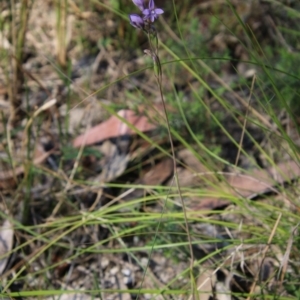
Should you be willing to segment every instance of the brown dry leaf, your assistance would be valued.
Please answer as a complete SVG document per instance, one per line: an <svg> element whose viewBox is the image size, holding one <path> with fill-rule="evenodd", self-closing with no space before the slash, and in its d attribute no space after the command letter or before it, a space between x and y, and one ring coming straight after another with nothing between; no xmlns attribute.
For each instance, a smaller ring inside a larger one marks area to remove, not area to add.
<svg viewBox="0 0 300 300"><path fill-rule="evenodd" d="M267 192L272 191L276 192L275 185L280 184L294 180L300 176L300 166L294 161L289 161L278 164L275 168L269 168L265 170L256 170L249 174L230 174L225 176L226 182L221 184L218 188L219 191L226 192L236 196L241 196L250 199L252 199ZM190 208L194 210L208 210L220 208L229 205L230 201L215 197L208 197L194 199ZM214 189L209 189L208 192L213 193L218 191Z"/></svg>
<svg viewBox="0 0 300 300"><path fill-rule="evenodd" d="M167 180L173 173L173 163L172 159L167 158L154 166L148 171L143 175L143 177L138 179L134 184L149 185L157 185L161 184ZM133 192L126 196L121 199L125 200L129 200L141 197L144 195L145 191L142 189L134 189Z"/></svg>
<svg viewBox="0 0 300 300"><path fill-rule="evenodd" d="M172 159L166 159L161 162L157 164L148 171L139 181L140 184L149 185L155 185L162 184L164 181L170 177L173 171L173 163Z"/></svg>
<svg viewBox="0 0 300 300"><path fill-rule="evenodd" d="M73 147L79 147L83 145L90 145L101 142L107 139L121 136L126 135L132 135L136 132L128 126L115 116L111 116L109 119L96 126L95 126L88 130L83 134L77 137L73 142ZM137 115L134 111L126 109L118 111L118 115L123 118L129 123L136 127L139 131L144 132L150 131L156 128L158 126L149 122L148 117L141 115Z"/></svg>
<svg viewBox="0 0 300 300"><path fill-rule="evenodd" d="M177 174L180 185L180 186L185 187L190 187L195 186L199 187L201 185L201 181L197 178L199 177L194 176L194 173L190 170L185 168L179 167L177 167ZM172 186L174 185L174 181L172 177L168 182L167 184L168 186Z"/></svg>
<svg viewBox="0 0 300 300"><path fill-rule="evenodd" d="M189 207L193 210L199 211L203 210L208 211L217 209L221 209L229 205L230 203L230 201L219 198L215 198L210 197L206 198L200 198L202 199L196 198L192 199L191 203L192 203L191 207Z"/></svg>
<svg viewBox="0 0 300 300"><path fill-rule="evenodd" d="M184 161L185 164L189 167L195 172L200 173L208 172L209 171L206 166L201 163L194 155L189 149L183 149L178 152L178 158Z"/></svg>
<svg viewBox="0 0 300 300"><path fill-rule="evenodd" d="M13 238L14 232L13 227L9 220L6 219L0 229L0 274L2 274L5 269L6 266L10 255L6 255L12 250L13 242Z"/></svg>
<svg viewBox="0 0 300 300"><path fill-rule="evenodd" d="M242 175L236 174L228 178L228 183L230 187L234 190L233 193L250 199L259 195L275 189L273 187L278 184L283 184L284 182L288 182L300 176L300 168L298 164L294 161L288 161L277 165L276 168L269 168L266 170L258 170L254 171L251 175Z"/></svg>
<svg viewBox="0 0 300 300"><path fill-rule="evenodd" d="M209 171L209 170L205 165L201 163L197 157L188 149L184 149L178 152L178 158L183 161L187 168L182 168L178 167L177 172L178 170L178 175L179 181L181 186L200 186L206 183L211 182L216 182L215 174Z"/></svg>

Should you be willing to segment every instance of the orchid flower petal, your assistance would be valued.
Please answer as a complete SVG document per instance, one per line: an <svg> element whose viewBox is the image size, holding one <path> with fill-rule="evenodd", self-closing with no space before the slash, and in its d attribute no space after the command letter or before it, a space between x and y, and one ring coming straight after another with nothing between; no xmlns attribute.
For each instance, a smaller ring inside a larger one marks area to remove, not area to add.
<svg viewBox="0 0 300 300"><path fill-rule="evenodd" d="M154 0L149 0L149 9L152 10L155 8Z"/></svg>
<svg viewBox="0 0 300 300"><path fill-rule="evenodd" d="M143 11L145 7L144 0L132 0L135 5L142 11Z"/></svg>
<svg viewBox="0 0 300 300"><path fill-rule="evenodd" d="M158 8L157 8L156 7L155 12L157 15L165 13L164 12L162 9Z"/></svg>
<svg viewBox="0 0 300 300"><path fill-rule="evenodd" d="M129 15L130 23L131 25L136 28L143 29L145 24L143 18L137 14L131 14Z"/></svg>

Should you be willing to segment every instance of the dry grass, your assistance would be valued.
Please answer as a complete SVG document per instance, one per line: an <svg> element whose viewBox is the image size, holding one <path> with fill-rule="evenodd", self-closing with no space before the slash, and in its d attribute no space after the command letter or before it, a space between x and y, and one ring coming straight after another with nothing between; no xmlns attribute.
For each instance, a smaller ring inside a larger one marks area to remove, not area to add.
<svg viewBox="0 0 300 300"><path fill-rule="evenodd" d="M118 1L22 1L1 2L0 29L0 104L2 121L0 125L0 197L1 219L6 221L0 231L1 238L9 239L13 237L7 229L7 221L14 229L14 243L11 249L0 249L1 294L5 298L28 297L34 299L72 299L80 294L85 299L190 299L193 285L202 294L200 299L207 299L215 293L215 299L297 299L299 246L297 232L298 228L299 192L298 175L299 119L295 111L300 108L292 101L298 94L293 87L299 79L291 66L298 49L293 34L287 34L299 25L296 7L286 4L279 8L277 2L243 1L217 1L188 1L178 4L155 2L165 8L164 18L157 23L160 41L160 57L163 67L163 89L169 113L180 181L191 233L188 237L184 228L184 219L177 189L173 186L171 156L163 117L158 113L160 97L153 74L151 62L142 52L148 45L144 35L129 26L126 15L134 8ZM112 116L120 118L116 111L124 108L131 109L159 123L155 130L130 136L116 137L78 149L71 144L76 137ZM245 181L233 184L232 177L254 178L267 184L267 188L257 190ZM195 257L194 284L189 277L189 261L188 238L191 238ZM296 17L289 17L284 11L294 13ZM295 166L284 171L281 166Z"/></svg>

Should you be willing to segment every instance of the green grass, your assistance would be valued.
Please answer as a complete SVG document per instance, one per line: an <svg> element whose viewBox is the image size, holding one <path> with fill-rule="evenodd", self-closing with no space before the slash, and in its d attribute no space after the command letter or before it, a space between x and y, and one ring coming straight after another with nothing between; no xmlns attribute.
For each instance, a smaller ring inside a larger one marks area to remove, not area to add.
<svg viewBox="0 0 300 300"><path fill-rule="evenodd" d="M15 254L21 262L13 271L11 264L2 277L0 297L42 299L72 293L83 293L102 299L116 293L130 293L134 299L144 299L145 294L151 295L150 299L176 299L190 299L197 292L197 280L206 268L219 275L221 269L236 273L236 266L258 258L273 258L276 272L268 280L278 282L271 288L253 277L248 291L234 291L236 298L260 299L299 299L299 278L298 265L300 250L297 228L299 223L299 179L286 180L286 184L274 184L275 193L264 195L256 201L235 195L226 189L225 172L251 174L252 170L270 168L278 171L278 163L289 160L299 161L299 95L298 86L299 44L298 40L299 14L297 8L285 2L269 1L260 7L262 15L257 15L258 8L245 8L241 2L234 6L229 1L219 5L204 7L191 1L166 3L165 21L155 23L159 34L159 52L163 73L163 91L167 106L176 154L183 149L188 149L208 172L194 174L199 183L181 187L182 198L186 204L185 212L180 204L178 187L174 184L147 185L134 181L164 157L172 157L168 141L166 122L160 118L158 133L150 135L141 132L116 113L120 107L136 108L137 104L146 104L149 108L159 98L152 67L152 61L143 56L142 52L147 46L143 34L130 27L126 16L135 9L131 2L126 6L120 1L93 1L87 3L59 1L53 2L54 21L52 30L57 44L56 55L46 49L34 49L30 39L22 39L22 29L42 39L50 35L45 24L42 31L35 32L30 21L15 22L24 14L24 5L14 7L3 4L10 17L1 16L0 30L4 35L7 29L16 35L16 26L22 26L19 37L7 35L19 60L24 61L24 52L29 46L34 56L40 57L40 64L47 64L53 74L52 87L41 83L59 103L57 107L35 114L33 110L43 106L43 102L32 105L32 78L24 72L27 95L10 81L10 66L5 59L0 62L5 83L11 90L15 88L26 98L26 119L13 128L11 122L14 94L10 95L10 108L3 112L3 129L0 133L0 143L5 146L1 158L1 170L24 166L23 176L18 176L16 187L3 190L1 208L6 207L10 214L1 211L1 220L8 218L14 224L15 238L14 248L3 256ZM146 141L153 150L143 152L130 162L125 175L106 183L94 181L95 171L89 170L80 162L91 157L95 165L103 156L97 147L74 149L71 145L75 134L68 132L70 121L69 113L76 107L87 107L95 99L107 116L116 116L136 132L138 139ZM120 261L120 269L125 261L136 267L137 284L131 289L100 288L99 271L92 263L105 257L109 259L108 273L114 261ZM70 77L81 55L105 53L110 69L99 70L101 81L93 84L91 75L78 81ZM33 153L39 139L48 135L57 143L58 150L47 164L33 165ZM167 283L157 279L148 259L167 258L177 272ZM73 286L65 287L60 283L68 278L79 265L95 278L83 290ZM232 204L225 209L195 212L201 200L208 197L226 199ZM129 193L130 189L144 191L144 195L127 200L117 199L122 193ZM66 21L70 15L75 18L72 36L67 46L64 37L70 29ZM86 203L97 198L105 197L106 201L90 212ZM194 250L194 269L190 270L190 257L189 238ZM261 252L257 257L243 249L261 247ZM176 157L178 167L194 168ZM67 105L67 116L60 115L59 105ZM264 11L271 12L271 21L262 21ZM244 76L244 68L255 71L255 76ZM99 31L99 39L89 35L90 30ZM29 4L26 13L30 16L36 8ZM37 76L40 83L44 81L48 71ZM20 160L15 154L18 149L24 149ZM28 141L17 138L24 131ZM1 47L0 57L9 57ZM187 233L185 221L189 224L190 232ZM22 283L22 288L17 290L16 283ZM32 65L32 73L40 71ZM120 71L120 61L126 72Z"/></svg>

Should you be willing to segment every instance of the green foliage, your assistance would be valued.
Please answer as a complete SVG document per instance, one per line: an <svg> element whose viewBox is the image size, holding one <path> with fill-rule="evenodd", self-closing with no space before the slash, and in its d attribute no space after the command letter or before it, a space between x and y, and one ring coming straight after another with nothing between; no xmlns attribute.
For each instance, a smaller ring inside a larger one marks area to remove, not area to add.
<svg viewBox="0 0 300 300"><path fill-rule="evenodd" d="M299 74L295 68L300 62L299 56L291 52L287 49L282 47L274 49L272 47L266 46L264 50L264 54L267 59L265 63L270 65L270 69L268 73L263 73L260 79L264 84L262 87L264 90L266 97L271 101L274 108L281 109L285 107L285 103L291 107L292 111L297 112L299 109L299 101L297 101L299 94L297 87L299 82ZM276 88L280 93L281 97L277 97L274 88L273 82L271 81L276 82ZM268 80L271 76L272 80L273 81Z"/></svg>
<svg viewBox="0 0 300 300"><path fill-rule="evenodd" d="M80 150L67 145L67 146L62 147L62 156L64 160L74 160L78 157L78 153ZM90 147L86 147L83 149L82 156L83 157L84 157L92 155L96 157L97 159L101 159L103 157L102 153L98 150L94 148Z"/></svg>
<svg viewBox="0 0 300 300"><path fill-rule="evenodd" d="M297 298L296 299L300 300L300 286L299 279L296 279L291 276L291 274L287 274L285 280L285 287L288 292L289 293L293 296ZM299 277L299 274L298 275Z"/></svg>

